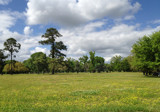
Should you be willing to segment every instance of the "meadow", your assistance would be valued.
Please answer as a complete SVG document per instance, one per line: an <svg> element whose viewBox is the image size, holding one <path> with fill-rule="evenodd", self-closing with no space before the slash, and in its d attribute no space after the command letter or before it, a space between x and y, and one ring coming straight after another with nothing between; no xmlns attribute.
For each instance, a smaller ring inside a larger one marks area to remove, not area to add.
<svg viewBox="0 0 160 112"><path fill-rule="evenodd" d="M96 74L88 73L62 73L54 75L44 74L46 75L30 74L6 75L0 76L0 112L137 112L156 112L160 111L160 78L150 77L146 77L141 74L143 73L125 73L123 72L119 73L113 72L115 73L94 73Z"/></svg>

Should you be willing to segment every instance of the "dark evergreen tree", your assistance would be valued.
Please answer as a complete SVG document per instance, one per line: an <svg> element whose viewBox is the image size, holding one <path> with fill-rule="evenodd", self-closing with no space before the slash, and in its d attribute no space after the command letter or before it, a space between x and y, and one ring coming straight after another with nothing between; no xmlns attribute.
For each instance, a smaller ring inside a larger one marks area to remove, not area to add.
<svg viewBox="0 0 160 112"><path fill-rule="evenodd" d="M64 50L67 50L67 48L63 43L62 41L58 42L56 42L56 39L62 36L55 28L50 28L48 29L47 29L45 34L41 36L43 37L41 38L45 38L46 40L39 41L40 44L45 45L51 45L50 55L54 60L54 58L58 58L62 56L67 56L60 51ZM52 74L54 74L54 67L52 70Z"/></svg>

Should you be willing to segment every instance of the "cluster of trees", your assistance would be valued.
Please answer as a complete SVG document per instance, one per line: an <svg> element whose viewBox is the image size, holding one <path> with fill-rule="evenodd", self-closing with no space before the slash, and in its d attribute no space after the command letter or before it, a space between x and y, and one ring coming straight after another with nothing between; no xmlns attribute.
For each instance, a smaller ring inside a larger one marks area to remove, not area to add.
<svg viewBox="0 0 160 112"><path fill-rule="evenodd" d="M160 73L160 31L156 32L155 32L150 35L146 36L146 35L141 38L133 44L131 52L131 55L125 58L123 58L120 56L116 56L111 59L110 65L113 71L115 70L118 71L128 71L143 72L143 73L145 76L154 75L158 76Z"/></svg>
<svg viewBox="0 0 160 112"><path fill-rule="evenodd" d="M56 60L62 57L67 56L60 51L65 50L67 50L67 48L63 43L62 41L58 42L56 40L57 38L63 36L54 28L50 28L48 29L47 29L45 34L41 36L43 37L41 38L45 38L45 40L39 42L40 44L45 45L51 45L50 55L51 59L51 60L49 61L53 63L51 65L50 63L50 67L52 67L52 74L54 74L55 70L53 66L51 66L52 65L54 65L55 60ZM9 73L13 74L14 73L12 72L17 73L17 69L20 73L21 71L18 66L18 68L16 67L17 63L13 62L13 56L15 57L17 56L12 53L17 52L19 52L20 47L21 49L21 44L17 43L17 42L14 38L10 38L5 41L7 42L4 42L4 46L5 48L3 49L7 51L11 54L7 55L11 57L11 62L7 65L8 64L2 66L0 72L1 70L1 74L2 72ZM34 60L34 63L29 63L33 65L30 66L33 66L37 64L43 64L41 63L45 64L43 62L39 62L44 60L37 61L37 60L42 57L38 57L42 55L41 54L39 55L35 54L34 56L34 54L30 57L34 59L35 58L37 58L35 62ZM37 73L42 72L39 70L41 70L40 68L36 66L36 67L32 69L37 69L36 70ZM23 72L27 72L28 69L26 67ZM4 59L3 58L1 59L2 63L4 63ZM44 71L48 71L48 70L44 68L43 72ZM4 55L2 51L1 53ZM34 70L31 70L31 71L32 72ZM44 57L46 56L41 56ZM29 69L28 65L27 66ZM20 65L19 63L18 65ZM47 67L47 64L46 65ZM29 70L30 72L30 69Z"/></svg>
<svg viewBox="0 0 160 112"><path fill-rule="evenodd" d="M129 59L132 57L129 56L124 58L121 56L115 56L111 58L110 64L108 64L108 67L110 71L115 71L122 72L120 71L126 72L135 71L131 68L131 64Z"/></svg>
<svg viewBox="0 0 160 112"><path fill-rule="evenodd" d="M52 59L51 57L45 56L47 55L41 52L37 52L31 55L29 59L25 60L23 63L12 60L13 65L12 72L13 73L51 73L52 71L53 68L54 70L54 72L78 72L76 73L83 72L93 72L91 73L100 72L108 72L115 71L122 72L120 71L128 72L133 70L129 67L131 67L129 63L128 58L123 58L120 56L113 56L110 63L105 63L105 59L103 57L95 56L95 52L91 52L93 51L89 52L89 56L85 55L81 57L77 60L72 58L67 58L61 57ZM5 65L3 71L5 73L12 73L10 72L11 68L11 61L4 61Z"/></svg>
<svg viewBox="0 0 160 112"><path fill-rule="evenodd" d="M54 70L54 72L87 72L102 72L106 71L105 59L103 57L95 56L95 52L90 52L90 57L86 56L88 55L80 57L79 60L77 60L70 58L65 59L64 57L55 58L47 57L46 54L45 54L41 52L38 52L33 54L32 53L31 57L23 62L26 67L28 68L31 73L39 73L52 72L53 68Z"/></svg>
<svg viewBox="0 0 160 112"><path fill-rule="evenodd" d="M12 58L16 56L13 54L18 52L21 46L14 38L10 38L5 41L7 42L4 42L4 48L2 51L0 48L0 73L12 73L10 74L17 73L50 73L54 74L56 72L93 72L91 73L98 72L108 72L115 71L122 72L120 71L126 72L135 71L133 72L139 71L143 72L145 76L155 73L160 72L160 31L156 32L151 35L142 37L132 46L131 55L127 57L115 56L111 58L110 63L105 63L105 59L103 57L95 56L95 52L91 51L90 50L89 54L81 57L77 60L70 58L65 58L66 55L61 52L63 50L67 50L67 48L63 43L62 41L57 42L56 39L62 36L56 29L52 28L46 30L46 34L42 35L43 40L38 42L43 45L49 45L51 46L50 55L48 56L42 52L38 52L31 55L29 59L25 60L23 63L12 60L14 59ZM9 56L11 57L10 61L5 61L5 59ZM4 56L4 51L8 51L9 53L8 55Z"/></svg>
<svg viewBox="0 0 160 112"><path fill-rule="evenodd" d="M28 73L29 71L30 70L26 67L25 66L23 63L13 60L12 59L12 64L11 63L11 61L5 61L6 64L5 65L3 69L3 73L10 73L11 74L16 73L14 74L23 73ZM11 65L12 65L12 71L11 70Z"/></svg>

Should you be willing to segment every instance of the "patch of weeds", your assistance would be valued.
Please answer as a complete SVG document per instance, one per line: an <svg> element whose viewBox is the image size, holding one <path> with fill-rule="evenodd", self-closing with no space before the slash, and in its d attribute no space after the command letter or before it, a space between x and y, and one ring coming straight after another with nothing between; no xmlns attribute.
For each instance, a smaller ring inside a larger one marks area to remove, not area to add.
<svg viewBox="0 0 160 112"><path fill-rule="evenodd" d="M99 95L100 93L100 91L94 90L80 90L82 91L77 91L71 92L71 95L74 96L87 95Z"/></svg>

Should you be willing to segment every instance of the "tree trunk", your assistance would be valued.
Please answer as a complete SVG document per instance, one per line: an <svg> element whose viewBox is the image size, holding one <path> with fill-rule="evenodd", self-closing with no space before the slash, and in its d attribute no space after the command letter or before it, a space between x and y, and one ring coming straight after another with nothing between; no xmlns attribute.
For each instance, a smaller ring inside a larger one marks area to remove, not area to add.
<svg viewBox="0 0 160 112"><path fill-rule="evenodd" d="M143 70L143 75L145 75L145 72Z"/></svg>
<svg viewBox="0 0 160 112"><path fill-rule="evenodd" d="M52 76L55 72L54 71L54 68L52 68Z"/></svg>
<svg viewBox="0 0 160 112"><path fill-rule="evenodd" d="M12 64L13 66L12 59L12 51L11 53L11 75L13 75L13 67Z"/></svg>
<svg viewBox="0 0 160 112"><path fill-rule="evenodd" d="M53 59L55 58L54 54L55 54L54 42L52 45L52 54L51 52L52 56L52 60ZM52 71L52 75L55 73L54 68L53 66Z"/></svg>

